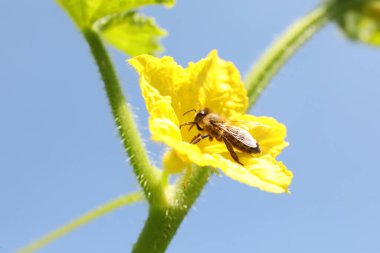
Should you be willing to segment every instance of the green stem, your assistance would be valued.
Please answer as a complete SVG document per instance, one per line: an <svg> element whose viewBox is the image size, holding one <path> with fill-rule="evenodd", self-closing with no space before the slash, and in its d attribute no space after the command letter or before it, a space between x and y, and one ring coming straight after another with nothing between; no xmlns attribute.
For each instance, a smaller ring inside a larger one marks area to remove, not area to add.
<svg viewBox="0 0 380 253"><path fill-rule="evenodd" d="M329 19L333 6L329 4L323 4L304 17L298 20L287 29L264 53L247 76L245 83L248 91L249 107L253 106L262 92L266 87L270 81L291 56L309 39L325 25Z"/></svg>
<svg viewBox="0 0 380 253"><path fill-rule="evenodd" d="M82 32L90 47L93 57L94 57L105 85L106 92L118 130L126 151L127 152L137 178L144 192L146 198L150 204L157 206L162 205L166 205L166 200L163 188L161 184L161 171L151 165L142 142L138 131L134 122L133 115L128 107L115 71L111 61L101 39L97 33L91 29L83 29Z"/></svg>
<svg viewBox="0 0 380 253"><path fill-rule="evenodd" d="M259 97L261 93L267 86L271 80L278 72L288 59L296 53L299 48L328 23L328 21L333 20L337 18L351 8L357 8L361 6L366 2L370 2L375 0L330 0L315 9L305 16L294 23L266 50L253 67L246 77L245 82L247 88L249 101L249 109L253 106Z"/></svg>
<svg viewBox="0 0 380 253"><path fill-rule="evenodd" d="M133 203L144 199L144 195L140 192L136 192L138 193L134 193L122 196L100 206L95 209L88 212L82 216L74 220L67 224L62 227L55 230L27 246L19 250L18 253L30 253L35 251L41 248L63 236L77 228L86 224L95 219L119 208Z"/></svg>
<svg viewBox="0 0 380 253"><path fill-rule="evenodd" d="M150 208L149 215L142 232L132 251L134 253L163 253L166 249L174 236L182 221L206 184L212 172L212 170L206 167L200 168L198 167L193 169L192 177L185 188L182 183L179 183L173 193L172 205L166 209L160 209L152 207Z"/></svg>

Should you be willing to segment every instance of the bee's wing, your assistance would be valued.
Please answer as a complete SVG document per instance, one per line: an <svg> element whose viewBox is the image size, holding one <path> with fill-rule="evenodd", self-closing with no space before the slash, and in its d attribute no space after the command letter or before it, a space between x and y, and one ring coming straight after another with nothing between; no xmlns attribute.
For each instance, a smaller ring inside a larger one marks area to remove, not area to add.
<svg viewBox="0 0 380 253"><path fill-rule="evenodd" d="M268 125L256 122L250 121L240 120L234 119L229 121L235 125L239 125L239 127L243 128L247 129L246 128L261 127L270 128L270 126Z"/></svg>
<svg viewBox="0 0 380 253"><path fill-rule="evenodd" d="M224 133L230 136L234 139L247 146L253 148L257 148L258 146L257 141L253 138L249 132L241 128L235 126L231 126L218 123L217 122L217 126L224 131Z"/></svg>

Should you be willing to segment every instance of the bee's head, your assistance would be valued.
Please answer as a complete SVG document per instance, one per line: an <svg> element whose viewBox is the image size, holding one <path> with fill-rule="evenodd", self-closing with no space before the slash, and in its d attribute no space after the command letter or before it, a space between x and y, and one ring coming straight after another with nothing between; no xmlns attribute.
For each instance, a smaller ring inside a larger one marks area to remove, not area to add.
<svg viewBox="0 0 380 253"><path fill-rule="evenodd" d="M197 123L201 123L205 116L209 114L210 112L211 111L207 108L203 108L205 109L202 109L198 111L197 111L194 109L192 109L184 113L183 116L184 116L188 113L193 111L197 113L196 114L194 118L194 122Z"/></svg>
<svg viewBox="0 0 380 253"><path fill-rule="evenodd" d="M204 108L204 109L198 111L195 116L194 121L194 122L199 123L201 122L206 115L210 113L210 110L208 108Z"/></svg>

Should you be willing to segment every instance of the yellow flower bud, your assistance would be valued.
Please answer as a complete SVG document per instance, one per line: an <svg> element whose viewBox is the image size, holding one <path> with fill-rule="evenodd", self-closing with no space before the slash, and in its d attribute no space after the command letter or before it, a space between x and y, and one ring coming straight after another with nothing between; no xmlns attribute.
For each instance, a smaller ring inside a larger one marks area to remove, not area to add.
<svg viewBox="0 0 380 253"><path fill-rule="evenodd" d="M171 174L176 174L181 172L188 166L188 162L184 162L178 155L176 151L172 149L171 149L167 151L166 152L163 157L163 166L164 170Z"/></svg>

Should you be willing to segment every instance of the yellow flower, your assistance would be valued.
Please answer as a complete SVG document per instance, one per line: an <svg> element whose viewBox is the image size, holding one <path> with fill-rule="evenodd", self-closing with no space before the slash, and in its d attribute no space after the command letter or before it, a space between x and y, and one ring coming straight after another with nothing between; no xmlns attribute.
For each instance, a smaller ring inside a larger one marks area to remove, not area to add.
<svg viewBox="0 0 380 253"><path fill-rule="evenodd" d="M194 163L200 166L210 166L220 169L228 176L238 181L270 192L279 193L287 192L292 179L292 174L282 163L275 160L275 158L287 144L284 140L286 136L286 127L272 118L266 117L258 117L244 114L248 103L246 91L241 81L239 72L233 64L219 58L216 51L212 51L207 57L196 63L192 63L185 69L180 66L170 57L157 58L147 55L143 55L132 58L128 61L137 71L140 76L140 85L147 109L150 115L149 126L153 140L163 142L173 149L164 157L164 166L172 170L177 167L182 170L188 164ZM189 132L187 127L178 128L180 124L194 120L194 113L189 113L183 116L184 112L194 109L198 110L206 107L230 121L235 125L248 131L260 145L261 153L253 155L235 150L244 167L233 160L224 143L213 140L206 139L194 144L189 143L194 136L199 133L195 126Z"/></svg>

